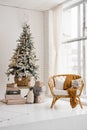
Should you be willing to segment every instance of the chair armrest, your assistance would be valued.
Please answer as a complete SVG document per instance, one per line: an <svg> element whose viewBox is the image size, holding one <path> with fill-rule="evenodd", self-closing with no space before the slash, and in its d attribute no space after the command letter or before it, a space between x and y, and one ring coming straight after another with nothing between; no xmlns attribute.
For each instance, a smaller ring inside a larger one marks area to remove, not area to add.
<svg viewBox="0 0 87 130"><path fill-rule="evenodd" d="M52 77L50 77L48 81L48 85L52 94L53 96L54 94L53 90L54 86L54 81Z"/></svg>
<svg viewBox="0 0 87 130"><path fill-rule="evenodd" d="M82 86L78 88L80 91L79 97L81 95L84 85L84 81L82 79Z"/></svg>

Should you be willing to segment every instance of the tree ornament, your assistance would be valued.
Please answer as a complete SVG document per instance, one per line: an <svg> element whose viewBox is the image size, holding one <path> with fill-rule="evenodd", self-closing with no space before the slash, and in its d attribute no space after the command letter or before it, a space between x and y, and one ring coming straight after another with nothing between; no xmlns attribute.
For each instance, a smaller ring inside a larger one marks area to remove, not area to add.
<svg viewBox="0 0 87 130"><path fill-rule="evenodd" d="M18 80L21 81L23 79L19 77Z"/></svg>
<svg viewBox="0 0 87 130"><path fill-rule="evenodd" d="M27 56L29 53L27 50L26 52Z"/></svg>

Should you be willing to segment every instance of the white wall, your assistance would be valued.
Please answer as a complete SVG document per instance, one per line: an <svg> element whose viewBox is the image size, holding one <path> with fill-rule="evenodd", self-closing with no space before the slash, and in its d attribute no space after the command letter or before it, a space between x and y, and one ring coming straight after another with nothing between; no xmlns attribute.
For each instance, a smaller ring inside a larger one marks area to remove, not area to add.
<svg viewBox="0 0 87 130"><path fill-rule="evenodd" d="M38 60L39 58L38 65L39 63L40 79L42 81L44 81L43 77L43 66L44 60L43 62L44 57L43 52L44 52L43 41L43 12L28 10L14 8L8 7L0 6L0 86L3 85L4 85L8 82L7 77L5 73L8 67L9 61L13 54L13 49L15 49L17 44L16 40L19 38L20 34L22 31L22 25L24 21L27 21L30 26L33 39L34 43L34 45L36 48L36 53ZM10 81L11 82L13 82L13 78L11 76Z"/></svg>

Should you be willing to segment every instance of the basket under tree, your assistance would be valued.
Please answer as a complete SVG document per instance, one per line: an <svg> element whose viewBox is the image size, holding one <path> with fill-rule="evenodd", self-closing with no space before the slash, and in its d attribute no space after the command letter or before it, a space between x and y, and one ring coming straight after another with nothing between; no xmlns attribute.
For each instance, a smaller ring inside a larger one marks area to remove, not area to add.
<svg viewBox="0 0 87 130"><path fill-rule="evenodd" d="M10 60L10 64L8 65L8 69L6 75L7 73L8 79L9 81L9 76L12 75L14 76L14 79L18 86L28 86L29 84L30 78L33 77L36 79L38 78L38 69L37 60L38 60L36 56L35 49L35 47L34 47L32 39L33 39L31 35L32 35L30 30L30 26L26 24L24 24L22 28L23 30L21 34L20 35L19 39L17 41L17 46L15 50L14 49L14 53Z"/></svg>

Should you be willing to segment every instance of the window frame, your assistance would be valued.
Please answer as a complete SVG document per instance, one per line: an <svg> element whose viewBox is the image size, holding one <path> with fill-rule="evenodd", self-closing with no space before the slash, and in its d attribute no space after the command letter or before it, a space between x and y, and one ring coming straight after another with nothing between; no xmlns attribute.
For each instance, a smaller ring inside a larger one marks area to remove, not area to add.
<svg viewBox="0 0 87 130"><path fill-rule="evenodd" d="M66 44L66 45L74 42L78 42L78 44L79 42L78 47L79 49L79 45L80 43L81 45L81 41L82 43L83 54L82 54L84 58L83 59L83 64L82 68L83 72L83 78L85 82L84 90L83 94L87 94L86 88L87 90L86 84L87 80L86 82L86 68L87 70L85 60L86 56L85 51L85 40L87 40L87 36L85 36L85 29L86 25L85 27L86 23L85 25L85 20L86 6L85 5L87 1L83 0L85 1L82 0L80 1L75 3L68 6L63 9L63 11L68 11L66 10L71 9L75 7L76 5L78 8L78 19L77 17L78 21L78 31L77 29L78 33L77 36L78 34L77 38L72 38L66 41L62 42L62 44ZM80 38L80 21L79 23L80 19L80 12L81 14L80 9L80 4L84 5L83 6L83 24L82 35ZM80 70L81 72L81 67L79 66L80 62L79 58L80 60L81 58L79 56L81 55L79 55L81 52L81 50L77 49L79 50L78 53L78 67L79 69L78 68L79 72L77 73L81 73Z"/></svg>

